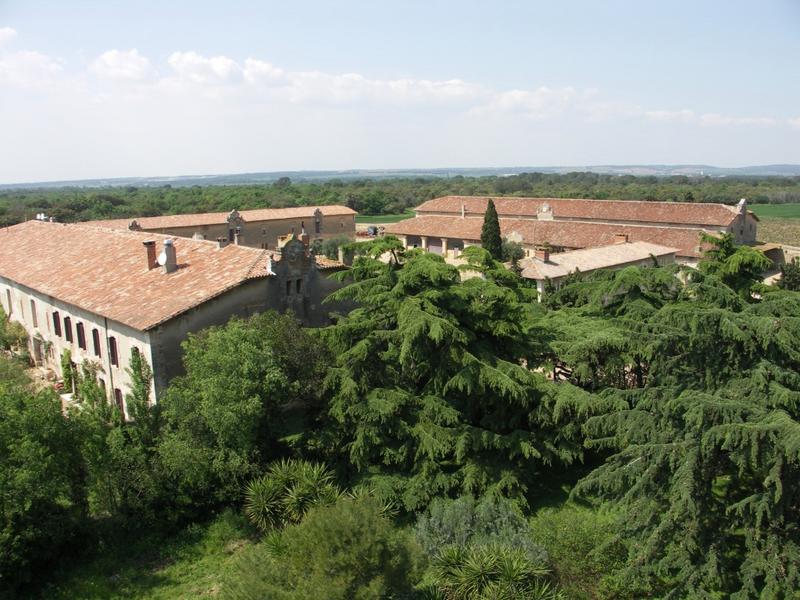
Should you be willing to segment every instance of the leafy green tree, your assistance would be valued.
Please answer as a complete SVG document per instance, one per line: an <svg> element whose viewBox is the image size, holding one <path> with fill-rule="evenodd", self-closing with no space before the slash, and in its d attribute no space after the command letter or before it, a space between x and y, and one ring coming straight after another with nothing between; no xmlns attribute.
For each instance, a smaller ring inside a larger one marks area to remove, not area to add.
<svg viewBox="0 0 800 600"><path fill-rule="evenodd" d="M483 222L481 233L481 246L496 260L503 260L503 252L500 226L497 212L492 199L489 199Z"/></svg>
<svg viewBox="0 0 800 600"><path fill-rule="evenodd" d="M61 356L60 361L64 391L67 393L71 393L75 391L76 384L75 379L75 370L72 361L71 351L68 349L64 349Z"/></svg>
<svg viewBox="0 0 800 600"><path fill-rule="evenodd" d="M28 336L26 331L22 325L18 322L9 320L2 307L0 307L0 349L7 350L14 350L18 351L26 347Z"/></svg>
<svg viewBox="0 0 800 600"><path fill-rule="evenodd" d="M800 259L796 257L790 262L780 265L781 276L777 284L779 288L794 291L800 291Z"/></svg>
<svg viewBox="0 0 800 600"><path fill-rule="evenodd" d="M279 598L289 600L304 600L308 598L325 598L330 600L375 599L394 597L408 597L419 573L419 552L411 536L395 527L383 513L382 503L374 498L365 495L355 499L343 496L334 505L314 507L299 524L290 525L253 548L239 559L234 574L226 583L220 596L227 600L259 600L265 598Z"/></svg>
<svg viewBox="0 0 800 600"><path fill-rule="evenodd" d="M234 318L224 327L213 327L191 336L184 344L184 362L186 374L173 380L161 405L163 425L158 447L160 461L177 487L176 499L187 506L200 507L206 503L233 502L239 500L244 484L260 472L260 467L281 454L302 435L304 420L292 416L304 413L318 398L322 367L314 361L320 355L319 344L301 329L294 318L269 312L244 320Z"/></svg>
<svg viewBox="0 0 800 600"><path fill-rule="evenodd" d="M0 595L13 594L18 585L32 579L34 568L62 555L66 546L74 540L83 527L86 505L77 432L73 424L62 416L60 399L51 391L33 392L21 376L0 380ZM3 372L21 368L0 357Z"/></svg>
<svg viewBox="0 0 800 600"><path fill-rule="evenodd" d="M538 307L527 300L525 289L506 285L503 278L520 279L492 261L485 249L476 248L467 255L470 270L484 270L486 277L461 281L459 271L436 255L414 251L397 256L403 262L386 264L359 256L350 273L356 281L334 295L334 299L355 300L360 306L323 333L337 359L325 384L331 395L329 412L331 423L319 447L336 452L348 462L354 478L369 481L382 496L396 498L409 511L426 505L434 497L448 494L493 492L523 500L528 481L545 465L569 464L583 456L577 427L569 425L587 400L570 385L554 386L530 368L544 351L538 340Z"/></svg>
<svg viewBox="0 0 800 600"><path fill-rule="evenodd" d="M155 449L159 433L158 408L150 405L151 372L148 364L139 353L132 353L128 369L132 384L132 393L127 395L126 402L131 420L127 421L116 405L109 400L97 381L99 365L86 361L81 365L80 374L76 376L76 398L78 405L70 417L80 429L83 455L86 467L87 481L92 511L95 515L111 516L125 527L139 527L172 517L164 509L169 495L160 471Z"/></svg>

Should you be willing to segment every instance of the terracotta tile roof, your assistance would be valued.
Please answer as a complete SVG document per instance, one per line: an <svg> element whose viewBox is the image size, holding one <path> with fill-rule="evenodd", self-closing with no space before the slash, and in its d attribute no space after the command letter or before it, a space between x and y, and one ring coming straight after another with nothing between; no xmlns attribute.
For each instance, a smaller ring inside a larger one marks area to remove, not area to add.
<svg viewBox="0 0 800 600"><path fill-rule="evenodd" d="M122 229L127 229L134 219L143 230L156 230L165 228L186 227L225 224L231 211L225 212L183 214L159 216L153 217L135 217L120 219L90 221L85 224ZM268 208L238 211L245 222L254 222L274 220L305 218L311 219L318 208L324 216L333 216L354 215L358 213L345 206L333 205L312 206L285 208Z"/></svg>
<svg viewBox="0 0 800 600"><path fill-rule="evenodd" d="M623 225L574 221L541 221L526 219L512 219L500 218L502 236L518 234L526 245L548 244L573 249L602 246L612 244L617 233L627 234L629 241L644 241L678 249L678 256L696 258L701 256L699 236L703 231L695 228ZM386 225L385 234L402 235L421 235L461 239L473 242L479 242L483 219L475 217L421 216Z"/></svg>
<svg viewBox="0 0 800 600"><path fill-rule="evenodd" d="M499 215L509 217L535 217L539 209L546 203L551 207L555 219L569 219L663 223L669 223L702 226L729 226L738 214L736 207L722 204L609 200L544 198L492 197ZM451 213L460 215L462 204L467 215L483 216L490 197L466 196L446 196L427 201L415 209L420 216L432 213Z"/></svg>
<svg viewBox="0 0 800 600"><path fill-rule="evenodd" d="M676 254L677 249L641 241L637 242L613 244L606 246L550 254L549 261L545 262L538 258L528 258L520 261L522 276L530 279L543 280L547 278L553 279L565 276L578 270L585 273L600 269L614 267L646 260L651 256L662 257Z"/></svg>
<svg viewBox="0 0 800 600"><path fill-rule="evenodd" d="M140 330L150 329L237 286L250 279L267 277L267 251L232 244L220 249L215 242L169 237L158 234L124 231L77 224L70 225L33 221L23 223L0 230L0 276L4 277L65 302ZM165 239L174 239L179 269L167 275L160 268L147 270L146 251L141 242L154 239L159 253Z"/></svg>

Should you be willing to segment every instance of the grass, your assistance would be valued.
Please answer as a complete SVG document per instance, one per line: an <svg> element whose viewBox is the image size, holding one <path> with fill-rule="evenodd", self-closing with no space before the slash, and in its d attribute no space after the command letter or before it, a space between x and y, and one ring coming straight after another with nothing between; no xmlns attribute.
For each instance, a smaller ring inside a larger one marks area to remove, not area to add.
<svg viewBox="0 0 800 600"><path fill-rule="evenodd" d="M223 581L230 572L239 553L250 544L247 525L238 514L228 511L206 524L194 524L173 536L153 534L131 539L119 538L107 544L91 556L73 557L49 576L48 581L41 583L39 592L30 597L52 600L70 600L78 598L87 600L124 599L165 600L216 597Z"/></svg>
<svg viewBox="0 0 800 600"><path fill-rule="evenodd" d="M759 218L765 218L800 219L800 203L787 203L785 204L758 204L748 205L748 209L752 210Z"/></svg>
<svg viewBox="0 0 800 600"><path fill-rule="evenodd" d="M391 215L359 215L355 217L356 223L367 224L381 224L398 222L415 216L414 211L405 211L404 213Z"/></svg>

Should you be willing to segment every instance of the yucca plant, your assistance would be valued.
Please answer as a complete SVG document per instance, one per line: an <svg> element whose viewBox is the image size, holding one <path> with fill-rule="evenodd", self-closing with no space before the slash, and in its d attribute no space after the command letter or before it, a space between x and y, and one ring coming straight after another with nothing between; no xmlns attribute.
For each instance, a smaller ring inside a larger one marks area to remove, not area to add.
<svg viewBox="0 0 800 600"><path fill-rule="evenodd" d="M519 548L492 544L475 546L450 546L443 549L434 560L432 568L433 576L432 597L438 596L450 600L514 600L518 599L541 600L559 600L563 597L558 590L550 585L547 579L549 571L546 567L531 560L528 554Z"/></svg>
<svg viewBox="0 0 800 600"><path fill-rule="evenodd" d="M266 532L292 522L299 522L311 507L333 504L342 493L334 481L333 475L325 465L301 460L287 459L272 464L265 474L255 479L248 484L245 490L244 511L249 520L262 531Z"/></svg>

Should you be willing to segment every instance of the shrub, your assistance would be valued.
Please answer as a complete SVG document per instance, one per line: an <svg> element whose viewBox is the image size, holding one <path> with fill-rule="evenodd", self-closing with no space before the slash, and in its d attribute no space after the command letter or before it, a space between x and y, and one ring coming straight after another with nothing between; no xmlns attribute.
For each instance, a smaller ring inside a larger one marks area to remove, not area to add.
<svg viewBox="0 0 800 600"><path fill-rule="evenodd" d="M412 584L418 571L417 550L412 538L395 527L382 513L382 504L368 495L355 499L343 495L334 505L312 508L302 521L275 532L264 542L247 550L238 560L234 574L225 583L221 596L227 600L260 600L266 598L343 600L393 597L411 592Z"/></svg>
<svg viewBox="0 0 800 600"><path fill-rule="evenodd" d="M498 545L517 548L523 551L530 561L536 564L546 565L548 560L547 552L533 541L528 523L513 503L508 500L492 496L486 496L478 500L470 496L465 496L455 500L439 499L432 502L428 511L417 520L416 531L417 539L427 555L433 558L444 548L450 546L463 547L470 546Z"/></svg>
<svg viewBox="0 0 800 600"><path fill-rule="evenodd" d="M624 590L628 584L620 580L616 573L625 563L626 551L623 545L615 539L615 517L609 513L571 505L542 509L530 520L532 536L547 549L557 582L572 598L626 598L632 595Z"/></svg>

